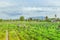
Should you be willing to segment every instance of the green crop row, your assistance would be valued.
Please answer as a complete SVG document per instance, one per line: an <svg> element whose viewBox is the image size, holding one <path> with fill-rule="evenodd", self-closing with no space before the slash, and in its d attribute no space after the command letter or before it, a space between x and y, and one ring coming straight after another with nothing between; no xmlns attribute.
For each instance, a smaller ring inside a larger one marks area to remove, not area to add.
<svg viewBox="0 0 60 40"><path fill-rule="evenodd" d="M6 38L6 30L8 30L8 39L11 40L60 40L60 23L56 23L46 22L3 22L1 23L0 24L0 40L5 40Z"/></svg>

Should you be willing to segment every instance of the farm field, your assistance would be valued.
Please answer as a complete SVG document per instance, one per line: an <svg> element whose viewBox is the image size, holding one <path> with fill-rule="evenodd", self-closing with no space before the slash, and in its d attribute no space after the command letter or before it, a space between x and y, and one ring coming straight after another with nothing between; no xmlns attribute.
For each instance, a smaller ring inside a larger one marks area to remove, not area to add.
<svg viewBox="0 0 60 40"><path fill-rule="evenodd" d="M14 22L0 22L0 40L60 40L60 23L58 22L53 22L55 23L49 22L28 22L22 21L24 22L18 21Z"/></svg>

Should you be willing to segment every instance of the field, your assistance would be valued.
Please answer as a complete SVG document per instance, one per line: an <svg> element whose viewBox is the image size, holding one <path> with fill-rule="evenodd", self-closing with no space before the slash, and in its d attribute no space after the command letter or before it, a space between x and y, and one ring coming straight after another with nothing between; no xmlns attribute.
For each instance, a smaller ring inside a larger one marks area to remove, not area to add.
<svg viewBox="0 0 60 40"><path fill-rule="evenodd" d="M24 22L19 21L15 21L17 22L0 22L0 40L60 40L60 23L58 22L53 22L55 23L49 22L26 22L22 21Z"/></svg>

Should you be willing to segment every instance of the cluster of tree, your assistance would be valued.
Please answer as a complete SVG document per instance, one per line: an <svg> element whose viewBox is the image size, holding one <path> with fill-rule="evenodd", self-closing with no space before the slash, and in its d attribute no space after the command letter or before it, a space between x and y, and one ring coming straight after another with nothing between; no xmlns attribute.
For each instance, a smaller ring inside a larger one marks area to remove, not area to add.
<svg viewBox="0 0 60 40"><path fill-rule="evenodd" d="M59 17L58 19L56 13L55 16L54 14L55 18L49 18L47 15L45 18L45 20L35 19L31 18L25 19L24 16L22 16L20 17L20 21L40 21L45 22L43 21L47 22L51 22L52 19L54 20L52 21L60 21Z"/></svg>
<svg viewBox="0 0 60 40"><path fill-rule="evenodd" d="M31 18L31 17L27 19L24 18L24 16L21 16L20 19L20 21L50 21L47 19L49 19L47 15L45 18L45 20L35 19Z"/></svg>
<svg viewBox="0 0 60 40"><path fill-rule="evenodd" d="M37 22L42 21L49 21L48 15L47 17L46 15L45 20L35 19L31 18L31 17L27 19L26 20L24 16L22 16L18 19L13 20L11 19L6 20L0 19L0 23L2 21L39 21Z"/></svg>

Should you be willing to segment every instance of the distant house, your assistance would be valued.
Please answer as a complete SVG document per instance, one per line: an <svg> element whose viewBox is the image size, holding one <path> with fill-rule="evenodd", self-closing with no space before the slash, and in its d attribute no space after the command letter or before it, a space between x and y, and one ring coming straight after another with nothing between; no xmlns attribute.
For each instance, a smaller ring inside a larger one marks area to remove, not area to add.
<svg viewBox="0 0 60 40"><path fill-rule="evenodd" d="M56 20L54 19L52 19L51 22L56 22Z"/></svg>
<svg viewBox="0 0 60 40"><path fill-rule="evenodd" d="M53 18L52 20L51 18L51 22L60 22L60 20L58 19Z"/></svg>

